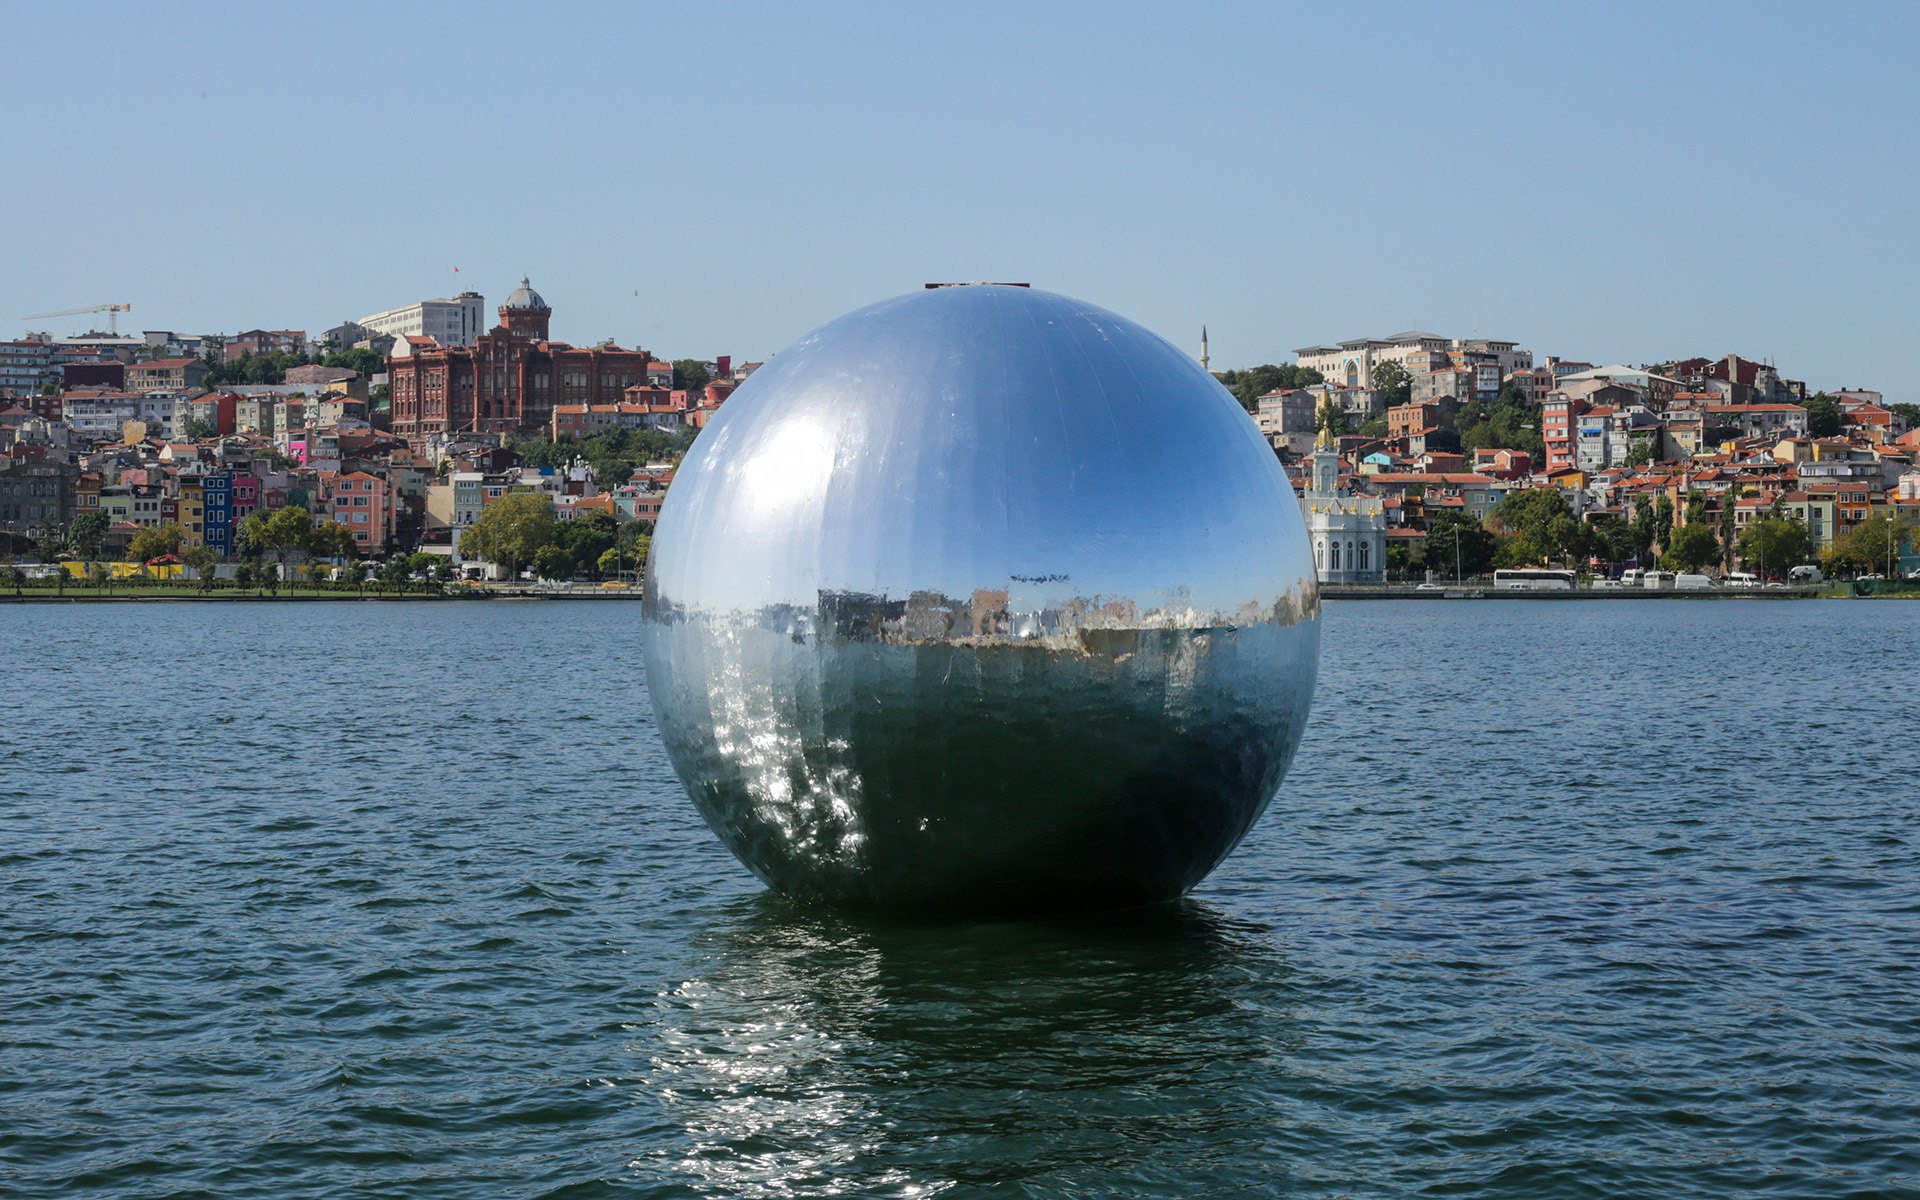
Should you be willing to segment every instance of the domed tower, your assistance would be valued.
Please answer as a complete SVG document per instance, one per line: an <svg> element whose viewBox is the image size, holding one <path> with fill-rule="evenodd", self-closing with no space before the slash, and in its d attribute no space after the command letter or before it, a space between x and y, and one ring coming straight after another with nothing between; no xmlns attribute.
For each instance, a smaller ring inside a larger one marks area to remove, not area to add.
<svg viewBox="0 0 1920 1200"><path fill-rule="evenodd" d="M510 293L498 311L501 324L513 335L533 341L545 341L549 339L550 308L541 296L531 288L527 277L523 276L519 287Z"/></svg>

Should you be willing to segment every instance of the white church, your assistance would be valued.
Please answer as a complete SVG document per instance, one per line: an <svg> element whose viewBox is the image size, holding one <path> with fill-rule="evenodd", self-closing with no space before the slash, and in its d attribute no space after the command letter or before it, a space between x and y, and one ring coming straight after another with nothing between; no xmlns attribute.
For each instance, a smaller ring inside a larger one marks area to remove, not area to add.
<svg viewBox="0 0 1920 1200"><path fill-rule="evenodd" d="M1383 499L1351 496L1339 486L1339 457L1329 431L1323 429L1316 441L1308 484L1300 498L1320 584L1379 583L1384 581L1386 523Z"/></svg>

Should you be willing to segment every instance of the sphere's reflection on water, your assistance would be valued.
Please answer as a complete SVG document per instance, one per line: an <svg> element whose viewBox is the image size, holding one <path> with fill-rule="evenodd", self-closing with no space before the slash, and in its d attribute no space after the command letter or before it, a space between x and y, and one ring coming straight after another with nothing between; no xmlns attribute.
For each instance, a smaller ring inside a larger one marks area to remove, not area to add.
<svg viewBox="0 0 1920 1200"><path fill-rule="evenodd" d="M653 1039L635 1043L663 1109L685 1131L632 1165L644 1178L679 1174L704 1194L776 1196L833 1192L914 1195L1094 1178L1146 1189L1204 1180L1244 1187L1252 1170L1272 1186L1289 1173L1275 1142L1283 1059L1297 1032L1287 968L1263 929L1188 901L1142 916L920 926L807 910L770 896L739 903L699 940L706 959L660 998Z"/></svg>

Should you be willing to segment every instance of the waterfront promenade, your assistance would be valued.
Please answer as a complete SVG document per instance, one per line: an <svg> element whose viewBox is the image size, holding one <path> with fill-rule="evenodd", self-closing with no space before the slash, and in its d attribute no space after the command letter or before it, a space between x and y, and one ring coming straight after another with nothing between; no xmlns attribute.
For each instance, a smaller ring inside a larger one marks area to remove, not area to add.
<svg viewBox="0 0 1920 1200"><path fill-rule="evenodd" d="M1542 588L1498 588L1489 580L1469 580L1458 583L1420 585L1407 583L1322 585L1320 595L1323 600L1391 600L1506 599L1562 601L1593 600L1648 600L1671 599L1696 600L1772 600L1834 598L1843 595L1834 584L1802 587L1663 589L1625 587L1556 589Z"/></svg>

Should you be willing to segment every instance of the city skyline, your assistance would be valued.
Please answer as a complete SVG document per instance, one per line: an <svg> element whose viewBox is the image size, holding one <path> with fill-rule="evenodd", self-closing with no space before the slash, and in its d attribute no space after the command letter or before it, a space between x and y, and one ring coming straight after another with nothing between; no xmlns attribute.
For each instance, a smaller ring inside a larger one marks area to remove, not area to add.
<svg viewBox="0 0 1920 1200"><path fill-rule="evenodd" d="M1606 362L1743 354L1820 388L1878 387L1893 403L1920 399L1901 369L1915 320L1912 156L1896 152L1915 101L1913 20L1893 5L1861 4L1820 10L1627 6L1576 16L1485 4L1441 20L1408 8L1278 12L1235 5L1173 19L1149 11L987 8L944 19L886 11L741 9L722 15L585 6L535 20L518 9L344 10L325 23L277 10L228 21L217 8L16 9L8 18L26 46L84 45L90 83L79 89L56 52L25 56L15 110L53 179L0 200L16 239L0 289L12 331L76 332L86 323L20 322L21 314L130 302L122 327L229 333L255 326L318 329L397 305L474 289L494 308L525 274L555 306L554 336L584 346L609 338L668 357L762 359L852 307L943 279L1015 278L1114 309L1194 351L1204 322L1218 368L1292 361L1295 347L1409 329L1513 339L1535 352Z"/></svg>

